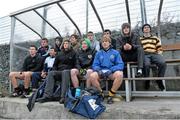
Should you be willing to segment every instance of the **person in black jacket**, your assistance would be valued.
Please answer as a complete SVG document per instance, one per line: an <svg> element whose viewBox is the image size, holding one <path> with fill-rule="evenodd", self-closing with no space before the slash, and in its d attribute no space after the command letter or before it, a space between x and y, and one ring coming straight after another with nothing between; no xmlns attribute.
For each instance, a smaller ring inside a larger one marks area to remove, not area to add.
<svg viewBox="0 0 180 120"><path fill-rule="evenodd" d="M76 58L76 64L75 68L71 69L71 77L72 83L74 88L78 88L79 86L78 76L85 76L86 80L87 78L86 85L88 87L90 87L89 79L88 81L89 75L94 71L91 68L92 63L95 55L96 51L91 49L91 44L90 40L85 38L81 43L81 48L77 51Z"/></svg>
<svg viewBox="0 0 180 120"><path fill-rule="evenodd" d="M72 48L69 40L64 40L62 44L61 50L60 52L56 57L54 62L53 69L52 71L48 72L48 76L46 78L46 84L44 93L42 99L41 97L38 101L42 103L45 102L52 100L53 96L53 92L55 84L55 81L60 81L61 87L61 95L60 103L64 103L65 98L65 94L68 88L69 83L70 79L70 69L74 68L75 64L76 54L74 50Z"/></svg>
<svg viewBox="0 0 180 120"><path fill-rule="evenodd" d="M133 61L138 63L138 68L137 72L136 77L141 77L142 75L143 62L144 56L144 51L142 47L139 39L138 36L131 32L131 27L129 23L124 23L123 25L122 23L121 36L117 39L116 44L116 48L120 53L124 62L128 62Z"/></svg>
<svg viewBox="0 0 180 120"><path fill-rule="evenodd" d="M29 55L25 58L24 63L22 69L22 71L18 72L10 72L9 77L12 82L13 87L14 89L14 93L13 91L12 97L17 97L21 95L21 94L20 91L21 93L19 86L18 88L18 83L17 79L24 80L24 88L25 88L22 94L22 97L27 97L27 96L29 93L29 87L32 74L32 72L40 72L42 69L43 64L43 60L41 56L37 54L37 47L33 45L31 45L29 49L29 51L30 55Z"/></svg>

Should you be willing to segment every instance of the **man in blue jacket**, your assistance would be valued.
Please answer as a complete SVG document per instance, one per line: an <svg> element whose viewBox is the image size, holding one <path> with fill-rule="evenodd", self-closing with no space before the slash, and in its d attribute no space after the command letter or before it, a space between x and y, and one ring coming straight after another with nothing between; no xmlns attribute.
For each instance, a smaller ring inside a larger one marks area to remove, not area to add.
<svg viewBox="0 0 180 120"><path fill-rule="evenodd" d="M90 75L90 79L89 80L91 81L91 85L94 86L102 92L102 90L100 86L100 78L108 78L112 80L114 80L113 83L112 87L109 92L107 103L110 104L114 103L112 98L115 96L116 91L118 90L121 85L123 76L123 72L124 64L120 55L118 51L111 48L111 38L107 36L103 36L102 41L101 39L102 49L96 53L95 58L93 62L92 68L94 72Z"/></svg>

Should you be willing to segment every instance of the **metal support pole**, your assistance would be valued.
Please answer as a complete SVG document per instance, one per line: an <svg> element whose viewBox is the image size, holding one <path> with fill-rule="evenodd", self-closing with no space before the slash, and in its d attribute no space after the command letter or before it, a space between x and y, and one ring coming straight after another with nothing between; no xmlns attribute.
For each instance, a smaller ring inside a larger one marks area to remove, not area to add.
<svg viewBox="0 0 180 120"><path fill-rule="evenodd" d="M130 102L132 94L131 93L131 80L125 80L125 88L126 98L126 102ZM128 62L127 67L127 74L128 78L131 78L131 74L130 65Z"/></svg>
<svg viewBox="0 0 180 120"><path fill-rule="evenodd" d="M147 23L146 9L145 5L145 1L144 0L140 0L141 13L142 23L143 24Z"/></svg>
<svg viewBox="0 0 180 120"><path fill-rule="evenodd" d="M126 6L126 10L128 19L128 23L131 24L130 13L129 9L129 5L128 0L125 0Z"/></svg>
<svg viewBox="0 0 180 120"><path fill-rule="evenodd" d="M160 0L159 9L158 11L157 22L158 36L160 39L161 37L160 28L161 14L163 4L163 0Z"/></svg>
<svg viewBox="0 0 180 120"><path fill-rule="evenodd" d="M14 64L13 60L14 48L14 39L15 27L16 19L13 17L11 17L11 31L10 44L10 72L13 71L13 62ZM9 79L9 93L11 93L12 89L11 81Z"/></svg>
<svg viewBox="0 0 180 120"><path fill-rule="evenodd" d="M46 28L46 23L42 18L42 24L41 31L41 35L44 39L45 36ZM46 7L44 7L43 12L43 18L45 18L46 20L47 16L47 11Z"/></svg>
<svg viewBox="0 0 180 120"><path fill-rule="evenodd" d="M88 23L89 11L89 5L87 4L89 4L88 1L89 0L86 0L86 35L88 32Z"/></svg>

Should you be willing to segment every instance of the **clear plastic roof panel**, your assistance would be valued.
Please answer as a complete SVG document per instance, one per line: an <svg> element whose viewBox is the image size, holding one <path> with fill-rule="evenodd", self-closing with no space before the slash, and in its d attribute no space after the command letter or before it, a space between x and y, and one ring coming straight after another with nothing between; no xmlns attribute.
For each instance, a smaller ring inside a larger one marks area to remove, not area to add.
<svg viewBox="0 0 180 120"><path fill-rule="evenodd" d="M68 18L65 14L57 4L56 4L49 6L47 13L47 20L54 26L55 26L60 33L62 37L68 36L76 32L78 34L76 27L73 24ZM85 27L85 11L84 13L85 7L83 3L84 0L81 0L79 5L78 2L70 2L68 1L60 2L60 4L71 18L77 25L81 32L84 31ZM82 6L84 6L84 9L78 9ZM81 4L83 5L80 5Z"/></svg>
<svg viewBox="0 0 180 120"><path fill-rule="evenodd" d="M128 22L127 17L127 15L125 3L124 1L112 0L108 0L104 1L100 0L101 1L97 0L93 0L93 2L102 21L104 28L105 29L115 30L119 30L122 23L127 22ZM99 24L98 20L96 24L94 24L94 22L89 21L89 24L92 24L92 29L96 26L96 29L100 31L97 27L99 27L100 29ZM94 11L90 9L90 12L92 16L94 15ZM89 16L90 19L92 19L94 18ZM98 25L96 25L97 23Z"/></svg>
<svg viewBox="0 0 180 120"><path fill-rule="evenodd" d="M36 9L36 11L48 21L52 26L48 24L37 14L32 10L28 12L23 13L16 16L19 19L30 27L43 37L52 38L58 36L58 32L51 27L53 26L59 31L60 35L64 37L76 33L78 34L78 31L76 27L58 5L59 4L55 3L54 4ZM59 3L70 17L80 30L81 34L85 34L88 31L98 32L102 32L102 29L98 19L89 1L85 0L66 0ZM123 22L128 22L125 0L116 1L114 0L92 0L95 7L105 29L115 30L119 30ZM180 12L180 0L164 0L161 17L161 22L171 20L171 22L176 22L180 20L179 16ZM39 36L21 23L17 21L15 28L15 42L26 40L34 40L40 39ZM157 18L159 6L159 0L144 0L145 3L147 22L153 25L157 25ZM133 28L137 25L140 26L142 21L141 17L141 13L140 0L128 0L129 4L129 8L132 28ZM46 14L43 12L46 11Z"/></svg>

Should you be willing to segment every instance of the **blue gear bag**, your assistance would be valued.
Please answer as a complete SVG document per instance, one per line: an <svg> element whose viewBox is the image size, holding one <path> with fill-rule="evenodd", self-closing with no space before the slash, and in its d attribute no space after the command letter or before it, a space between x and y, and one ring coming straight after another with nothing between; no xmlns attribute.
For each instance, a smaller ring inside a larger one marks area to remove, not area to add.
<svg viewBox="0 0 180 120"><path fill-rule="evenodd" d="M94 119L103 112L104 112L106 108L102 103L102 98L97 94L92 94L89 92L85 90L82 90L81 95L79 98L75 98L73 95L73 92L70 88L69 90L66 97L65 102L64 104L65 108L69 109L71 112L76 113L91 119Z"/></svg>

